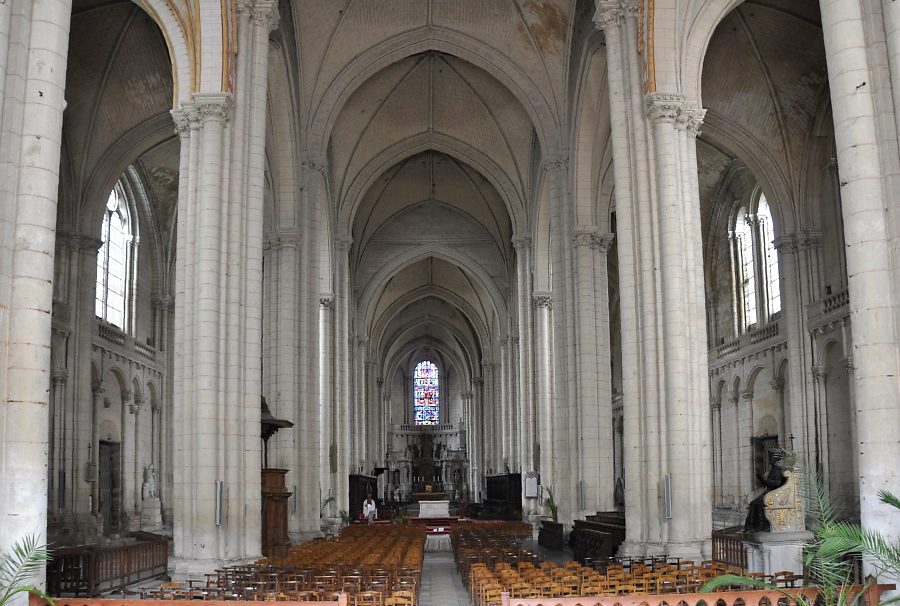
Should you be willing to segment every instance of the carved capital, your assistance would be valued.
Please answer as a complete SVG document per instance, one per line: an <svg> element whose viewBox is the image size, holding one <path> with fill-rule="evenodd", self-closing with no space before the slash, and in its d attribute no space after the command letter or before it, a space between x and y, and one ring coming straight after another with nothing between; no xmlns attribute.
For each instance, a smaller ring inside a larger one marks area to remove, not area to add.
<svg viewBox="0 0 900 606"><path fill-rule="evenodd" d="M605 254L610 250L615 238L615 234L611 232L603 234L593 234L591 244L591 248Z"/></svg>
<svg viewBox="0 0 900 606"><path fill-rule="evenodd" d="M534 308L545 308L550 309L552 306L552 295L549 293L534 293L532 296L532 304Z"/></svg>
<svg viewBox="0 0 900 606"><path fill-rule="evenodd" d="M531 245L531 236L517 234L512 237L511 242L515 250L520 250L529 248Z"/></svg>
<svg viewBox="0 0 900 606"><path fill-rule="evenodd" d="M232 101L231 94L226 92L216 92L214 93L194 93L193 98L194 104L200 121L203 125L213 122L223 125L230 120L232 108Z"/></svg>
<svg viewBox="0 0 900 606"><path fill-rule="evenodd" d="M596 9L593 18L594 23L599 30L606 31L610 28L621 26L624 22L624 12L621 3L616 0L599 0L595 3Z"/></svg>
<svg viewBox="0 0 900 606"><path fill-rule="evenodd" d="M591 246L592 241L596 230L592 229L585 230L576 230L572 239L573 245L576 248L587 246Z"/></svg>
<svg viewBox="0 0 900 606"><path fill-rule="evenodd" d="M784 390L785 385L784 380L780 378L777 378L770 381L769 383L773 390L779 392Z"/></svg>
<svg viewBox="0 0 900 606"><path fill-rule="evenodd" d="M568 155L563 153L557 153L553 154L549 154L544 160L542 166L543 170L550 172L550 171L563 170L567 169L569 161Z"/></svg>
<svg viewBox="0 0 900 606"><path fill-rule="evenodd" d="M345 253L349 251L353 243L353 239L348 236L341 236L336 238L334 242L337 250L342 253Z"/></svg>
<svg viewBox="0 0 900 606"><path fill-rule="evenodd" d="M686 132L693 137L699 136L701 127L706 113L706 110L693 103L685 103L680 112L676 120L676 127Z"/></svg>
<svg viewBox="0 0 900 606"><path fill-rule="evenodd" d="M645 107L648 118L654 122L675 123L684 102L684 96L680 94L655 92L645 95Z"/></svg>
<svg viewBox="0 0 900 606"><path fill-rule="evenodd" d="M266 28L266 31L270 32L277 28L280 19L277 3L270 0L256 0L254 4L250 10L251 18L255 23Z"/></svg>
<svg viewBox="0 0 900 606"><path fill-rule="evenodd" d="M331 310L334 308L335 300L335 295L332 293L325 293L320 296L319 302L321 307L326 310Z"/></svg>
<svg viewBox="0 0 900 606"><path fill-rule="evenodd" d="M818 382L823 382L827 377L827 372L823 364L816 364L811 367L811 370L814 380Z"/></svg>
<svg viewBox="0 0 900 606"><path fill-rule="evenodd" d="M746 400L748 401L753 399L754 395L752 389L743 390L740 394L741 399Z"/></svg>
<svg viewBox="0 0 900 606"><path fill-rule="evenodd" d="M719 412L721 409L721 400L720 398L716 398L711 400L710 404L711 410L715 412Z"/></svg>
<svg viewBox="0 0 900 606"><path fill-rule="evenodd" d="M318 172L325 176L328 164L327 159L324 155L313 152L307 152L302 154L302 158L301 165L305 168Z"/></svg>
<svg viewBox="0 0 900 606"><path fill-rule="evenodd" d="M86 253L90 255L96 255L103 243L102 240L88 236L77 234L71 234L64 232L57 232L57 244L61 247L67 248L76 251Z"/></svg>
<svg viewBox="0 0 900 606"><path fill-rule="evenodd" d="M68 378L68 370L64 368L58 368L51 371L51 379L53 383L57 388L65 384Z"/></svg>
<svg viewBox="0 0 900 606"><path fill-rule="evenodd" d="M170 111L175 127L175 132L183 139L190 137L191 130L199 127L199 118L195 108L192 104L178 106Z"/></svg>

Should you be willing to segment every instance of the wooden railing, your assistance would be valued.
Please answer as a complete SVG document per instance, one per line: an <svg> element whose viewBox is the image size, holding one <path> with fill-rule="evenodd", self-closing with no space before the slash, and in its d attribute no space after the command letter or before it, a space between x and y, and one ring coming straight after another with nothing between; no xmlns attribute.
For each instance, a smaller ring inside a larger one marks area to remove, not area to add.
<svg viewBox="0 0 900 606"><path fill-rule="evenodd" d="M796 603L781 592L774 590L742 590L720 592L673 594L636 594L616 596L601 596L591 597L577 596L563 597L511 598L507 592L501 593L501 606L665 606L677 603L680 606L704 606L712 604L719 606L768 606L783 603ZM863 592L862 587L856 586L850 590L863 594L857 606L875 606L879 603L881 593L895 589L894 585L873 585ZM802 596L812 604L818 596L818 591L814 588L797 588L784 590L787 594L797 597Z"/></svg>
<svg viewBox="0 0 900 606"><path fill-rule="evenodd" d="M57 606L195 606L199 603L195 600L161 600L139 599L60 598L54 600ZM327 601L278 601L279 606L348 606L348 597L346 593L340 593L337 600ZM271 606L272 602L234 601L209 600L200 602L205 606ZM35 596L31 596L28 606L49 606L45 601Z"/></svg>
<svg viewBox="0 0 900 606"><path fill-rule="evenodd" d="M124 587L130 584L166 574L168 559L168 538L147 533L135 533L138 543L110 546L81 546L54 550L47 568L47 586L49 595L84 595L90 597L97 596L103 591Z"/></svg>
<svg viewBox="0 0 900 606"><path fill-rule="evenodd" d="M713 560L729 565L739 567L743 569L747 569L747 554L742 540L740 537L740 527L725 528L727 529L713 531L712 536L712 554Z"/></svg>

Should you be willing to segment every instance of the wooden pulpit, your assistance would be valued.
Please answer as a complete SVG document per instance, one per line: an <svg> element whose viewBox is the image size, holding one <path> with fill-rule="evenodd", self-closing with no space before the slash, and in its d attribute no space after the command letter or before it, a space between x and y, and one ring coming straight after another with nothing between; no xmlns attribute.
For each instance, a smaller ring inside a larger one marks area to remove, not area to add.
<svg viewBox="0 0 900 606"><path fill-rule="evenodd" d="M286 491L285 480L286 469L274 469L264 468L262 472L262 552L265 557L273 557L282 558L287 556L290 544L287 528L287 502L292 493Z"/></svg>

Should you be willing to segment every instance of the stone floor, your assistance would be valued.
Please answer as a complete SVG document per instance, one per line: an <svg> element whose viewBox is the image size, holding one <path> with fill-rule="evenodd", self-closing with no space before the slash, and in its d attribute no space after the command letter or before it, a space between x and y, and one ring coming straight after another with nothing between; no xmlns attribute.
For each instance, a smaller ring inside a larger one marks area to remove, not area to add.
<svg viewBox="0 0 900 606"><path fill-rule="evenodd" d="M419 601L420 606L471 606L468 596L457 571L452 552L429 552L424 555Z"/></svg>

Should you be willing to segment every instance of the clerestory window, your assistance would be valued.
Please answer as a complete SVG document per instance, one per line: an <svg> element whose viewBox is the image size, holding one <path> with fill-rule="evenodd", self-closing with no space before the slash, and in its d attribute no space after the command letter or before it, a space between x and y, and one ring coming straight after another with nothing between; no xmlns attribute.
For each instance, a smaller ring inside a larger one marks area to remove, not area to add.
<svg viewBox="0 0 900 606"><path fill-rule="evenodd" d="M744 332L768 322L781 311L780 276L777 251L774 244L775 234L772 213L764 194L760 193L755 205L755 213L747 206L740 206L735 214L731 232L733 245L732 254L733 263L732 270L735 288L734 297L737 330Z"/></svg>
<svg viewBox="0 0 900 606"><path fill-rule="evenodd" d="M133 281L130 270L132 259L133 225L122 185L118 183L110 193L102 220L101 235L102 244L98 252L95 315L123 330L126 326L130 286Z"/></svg>

